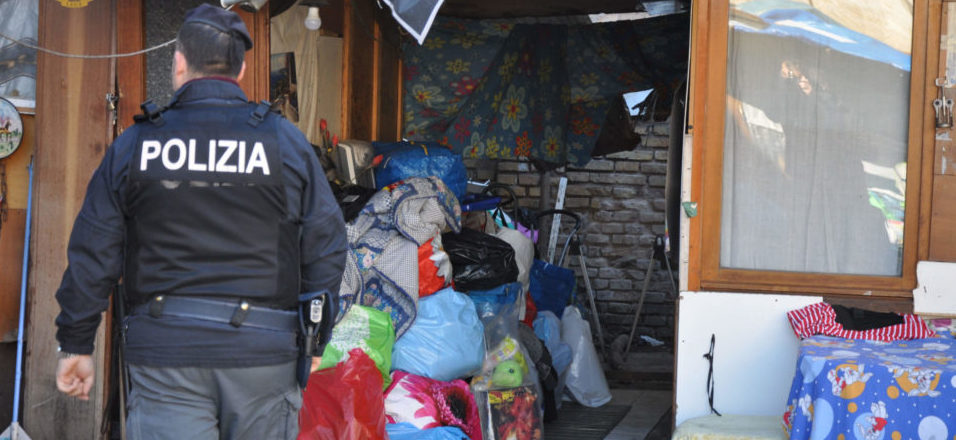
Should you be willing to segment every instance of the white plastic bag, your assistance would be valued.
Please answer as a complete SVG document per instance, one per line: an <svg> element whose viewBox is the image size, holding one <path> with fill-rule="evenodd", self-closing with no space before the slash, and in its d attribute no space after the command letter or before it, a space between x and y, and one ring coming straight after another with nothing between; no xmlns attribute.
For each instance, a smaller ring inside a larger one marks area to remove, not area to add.
<svg viewBox="0 0 956 440"><path fill-rule="evenodd" d="M527 292L530 284L529 276L534 257L534 244L530 239L514 229L502 228L494 234L495 236L511 245L515 252L515 261L518 268L518 274L517 281L521 283L523 292Z"/></svg>
<svg viewBox="0 0 956 440"><path fill-rule="evenodd" d="M525 296L529 290L530 282L530 271L534 258L534 243L527 237L517 230L506 228L500 228L494 235L511 245L515 252L515 261L518 268L518 274L517 281L521 283L522 287L519 297L522 299L517 303L519 320L524 320L526 312L526 307Z"/></svg>
<svg viewBox="0 0 956 440"><path fill-rule="evenodd" d="M573 357L568 371L566 384L567 389L580 404L590 407L600 407L612 399L603 370L594 347L588 322L582 318L579 310L573 306L568 306L563 313L561 335L561 340L572 347Z"/></svg>

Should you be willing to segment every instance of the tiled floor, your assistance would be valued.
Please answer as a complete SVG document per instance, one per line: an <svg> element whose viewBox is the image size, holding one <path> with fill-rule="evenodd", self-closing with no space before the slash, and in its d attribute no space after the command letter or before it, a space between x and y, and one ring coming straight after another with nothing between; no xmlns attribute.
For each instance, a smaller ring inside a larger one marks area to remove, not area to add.
<svg viewBox="0 0 956 440"><path fill-rule="evenodd" d="M640 380L654 380L654 378L669 377L673 370L674 361L673 354L669 352L649 350L631 352L620 366L614 371L606 371L606 375L612 387L612 404L622 404L631 405L631 409L625 417L605 439L610 440L643 440L659 420L672 407L673 395L669 385L662 388L659 382L640 383ZM646 385L654 389L640 389ZM633 379L639 382L628 382Z"/></svg>
<svg viewBox="0 0 956 440"><path fill-rule="evenodd" d="M612 399L611 404L626 404L631 405L631 409L621 422L606 436L604 440L642 440L661 417L672 406L672 391L620 389L611 389Z"/></svg>

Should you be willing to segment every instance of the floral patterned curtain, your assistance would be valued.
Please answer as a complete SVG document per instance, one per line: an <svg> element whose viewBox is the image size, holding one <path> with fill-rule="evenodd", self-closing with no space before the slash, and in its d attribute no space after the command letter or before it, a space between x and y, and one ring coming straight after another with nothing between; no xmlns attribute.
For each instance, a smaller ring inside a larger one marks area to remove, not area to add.
<svg viewBox="0 0 956 440"><path fill-rule="evenodd" d="M689 23L686 13L646 20L586 25L523 24L498 21L483 21L439 18L422 46L412 41L404 47L404 134L408 139L443 142L466 157L500 159L528 157L559 166L568 163L582 165L588 162L610 104L619 101L622 93L654 88L659 98L656 105L669 109L672 92L686 74L687 46Z"/></svg>

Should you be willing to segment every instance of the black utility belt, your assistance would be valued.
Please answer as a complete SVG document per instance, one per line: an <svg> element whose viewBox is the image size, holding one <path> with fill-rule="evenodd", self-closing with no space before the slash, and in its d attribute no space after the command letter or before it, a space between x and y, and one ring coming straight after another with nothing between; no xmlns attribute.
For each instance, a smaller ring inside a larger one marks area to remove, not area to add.
<svg viewBox="0 0 956 440"><path fill-rule="evenodd" d="M297 311L289 311L251 305L247 300L224 300L178 296L157 295L145 303L134 307L132 315L149 315L155 318L159 318L164 316L195 319L229 324L237 328L243 326L288 332L297 332L299 328L299 320Z"/></svg>

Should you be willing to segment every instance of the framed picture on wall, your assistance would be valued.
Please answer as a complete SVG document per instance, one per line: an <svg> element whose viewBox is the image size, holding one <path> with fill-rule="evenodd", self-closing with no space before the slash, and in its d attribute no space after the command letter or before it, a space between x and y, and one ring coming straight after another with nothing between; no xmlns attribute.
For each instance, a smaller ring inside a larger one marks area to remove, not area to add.
<svg viewBox="0 0 956 440"><path fill-rule="evenodd" d="M272 54L270 62L270 99L275 107L279 109L282 115L292 122L298 122L298 102L296 90L296 72L294 54L293 52Z"/></svg>
<svg viewBox="0 0 956 440"><path fill-rule="evenodd" d="M21 118L17 109L11 102L4 98L0 98L0 158L4 158L13 154L20 145L23 137L23 127Z"/></svg>

